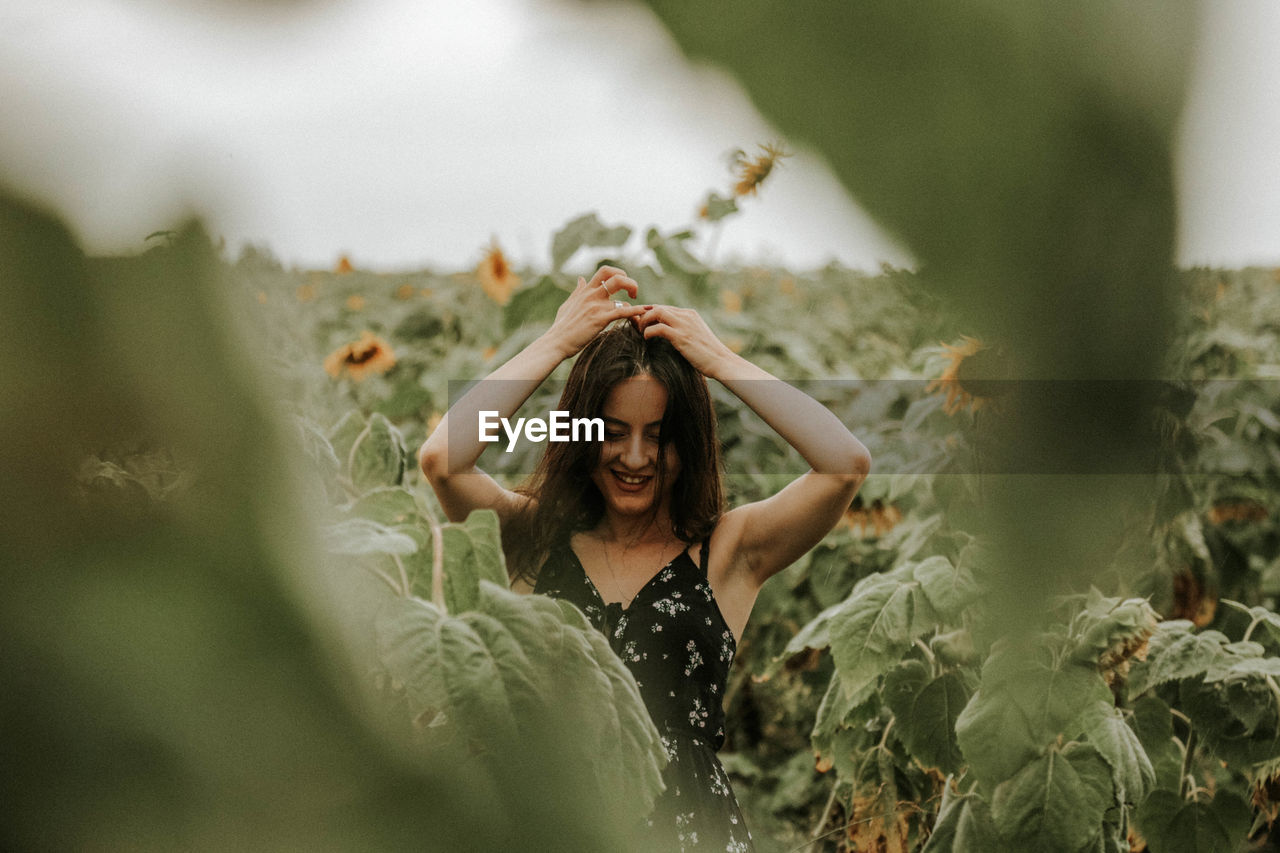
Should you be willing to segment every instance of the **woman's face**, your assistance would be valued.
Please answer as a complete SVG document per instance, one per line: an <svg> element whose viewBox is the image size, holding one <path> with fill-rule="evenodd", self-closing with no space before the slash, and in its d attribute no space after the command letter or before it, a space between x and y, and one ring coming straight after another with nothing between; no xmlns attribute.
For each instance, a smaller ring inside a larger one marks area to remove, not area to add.
<svg viewBox="0 0 1280 853"><path fill-rule="evenodd" d="M672 487L680 470L680 461L674 448L669 446L659 459L659 435L668 395L662 384L649 375L638 375L618 383L609 393L603 406L604 436L599 461L591 476L604 498L607 507L617 514L634 515L648 512L669 500ZM657 474L661 466L666 486L660 495L657 490Z"/></svg>

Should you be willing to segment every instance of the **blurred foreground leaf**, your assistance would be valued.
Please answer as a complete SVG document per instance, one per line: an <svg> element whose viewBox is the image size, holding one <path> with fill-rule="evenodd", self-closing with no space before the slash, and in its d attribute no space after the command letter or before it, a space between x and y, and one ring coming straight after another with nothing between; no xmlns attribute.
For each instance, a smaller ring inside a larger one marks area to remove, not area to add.
<svg viewBox="0 0 1280 853"><path fill-rule="evenodd" d="M369 577L333 564L316 545L311 507L295 488L294 451L279 438L298 431L278 429L247 367L259 355L227 325L215 254L198 226L186 226L168 246L139 258L90 261L58 219L6 194L0 197L0 466L0 586L0 763L0 797L6 805L0 845L6 849L617 849L627 844L598 813L583 826L575 794L589 789L578 768L561 768L555 741L530 737L496 775L464 757L431 762L377 723L379 715L348 663L344 610ZM84 460L140 438L169 449L191 475L190 487L162 502L146 499L131 511L86 498L76 476Z"/></svg>

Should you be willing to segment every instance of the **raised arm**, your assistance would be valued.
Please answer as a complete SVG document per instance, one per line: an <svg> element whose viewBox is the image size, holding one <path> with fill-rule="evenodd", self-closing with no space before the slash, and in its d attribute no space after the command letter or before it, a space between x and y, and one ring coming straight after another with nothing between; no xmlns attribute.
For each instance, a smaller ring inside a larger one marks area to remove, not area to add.
<svg viewBox="0 0 1280 853"><path fill-rule="evenodd" d="M696 311L668 306L648 306L638 321L647 337L660 336L670 340L698 371L726 386L796 450L812 468L772 497L729 510L722 519L713 538L713 560L723 555L732 574L746 574L755 588L816 545L836 524L870 471L871 457L865 446L822 404L731 351L714 335Z"/></svg>
<svg viewBox="0 0 1280 853"><path fill-rule="evenodd" d="M461 521L474 509L492 508L504 521L528 499L503 487L475 466L486 445L479 437L479 412L496 411L499 417L510 418L563 359L576 355L600 330L615 320L637 316L644 309L630 304L617 305L613 294L624 290L634 299L638 293L637 283L616 267L602 266L589 281L579 278L578 285L559 309L551 328L470 390L452 406L422 446L418 456L421 467L451 521Z"/></svg>

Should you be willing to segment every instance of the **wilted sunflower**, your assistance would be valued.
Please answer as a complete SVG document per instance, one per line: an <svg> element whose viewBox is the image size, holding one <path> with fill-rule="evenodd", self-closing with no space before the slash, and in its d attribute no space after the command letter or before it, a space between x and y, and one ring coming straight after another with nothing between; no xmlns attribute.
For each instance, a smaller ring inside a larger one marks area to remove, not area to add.
<svg viewBox="0 0 1280 853"><path fill-rule="evenodd" d="M354 381L360 382L369 375L387 373L396 363L396 358L389 344L383 339L365 329L357 342L345 344L326 357L324 364L325 371L332 377L339 378L344 372Z"/></svg>
<svg viewBox="0 0 1280 853"><path fill-rule="evenodd" d="M893 504L885 504L881 499L875 499L868 507L860 498L856 498L837 523L837 527L844 527L854 531L861 538L869 538L868 529L872 531L870 536L878 537L888 534L902 519L902 511Z"/></svg>
<svg viewBox="0 0 1280 853"><path fill-rule="evenodd" d="M756 194L758 188L768 176L781 158L791 155L779 145L766 144L759 146L762 153L754 159L749 159L744 156L737 159L738 181L733 190L734 194L739 197Z"/></svg>
<svg viewBox="0 0 1280 853"><path fill-rule="evenodd" d="M1255 500L1244 498L1218 500L1210 509L1208 515L1209 521L1215 525L1224 525L1234 523L1248 523L1268 520L1269 514L1266 506Z"/></svg>
<svg viewBox="0 0 1280 853"><path fill-rule="evenodd" d="M926 392L944 391L947 397L943 409L949 415L953 415L967 406L973 411L977 411L991 398L997 396L1007 390L1001 380L1005 378L1006 369L999 351L985 345L978 339L962 335L962 344L954 346L943 344L943 348L951 361L940 377L931 381L926 387Z"/></svg>
<svg viewBox="0 0 1280 853"><path fill-rule="evenodd" d="M509 302L512 293L520 284L521 280L514 273L495 239L477 269L476 273L486 294L500 305L505 305Z"/></svg>

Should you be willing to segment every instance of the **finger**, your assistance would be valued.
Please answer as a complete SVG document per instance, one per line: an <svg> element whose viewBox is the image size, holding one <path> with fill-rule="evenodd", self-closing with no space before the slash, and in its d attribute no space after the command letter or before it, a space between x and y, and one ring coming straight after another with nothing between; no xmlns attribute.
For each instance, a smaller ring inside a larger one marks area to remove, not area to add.
<svg viewBox="0 0 1280 853"><path fill-rule="evenodd" d="M625 290L630 297L634 299L638 296L638 283L633 279L623 274L618 274L608 279L605 283L606 288L612 293L616 293L620 290Z"/></svg>
<svg viewBox="0 0 1280 853"><path fill-rule="evenodd" d="M609 278L602 283L602 287L611 298L617 291L625 290L632 299L638 297L638 284L632 279L623 274L617 274Z"/></svg>
<svg viewBox="0 0 1280 853"><path fill-rule="evenodd" d="M624 303L619 306L614 306L609 316L611 321L618 319L626 318L634 320L644 311L641 307Z"/></svg>
<svg viewBox="0 0 1280 853"><path fill-rule="evenodd" d="M590 280L589 284L597 287L601 285L608 279L615 275L625 275L625 271L613 266L605 265L597 269Z"/></svg>
<svg viewBox="0 0 1280 853"><path fill-rule="evenodd" d="M642 308L642 312L637 318L637 323L642 330L649 325L661 321L651 306L647 308Z"/></svg>
<svg viewBox="0 0 1280 853"><path fill-rule="evenodd" d="M674 330L669 326L662 323L653 323L644 327L642 331L645 338L648 339L655 337L661 337L671 341L671 335Z"/></svg>
<svg viewBox="0 0 1280 853"><path fill-rule="evenodd" d="M587 284L586 280L580 276L578 278L578 288L581 289Z"/></svg>
<svg viewBox="0 0 1280 853"><path fill-rule="evenodd" d="M657 305L652 306L645 306L646 310L643 319L646 324L654 322L661 322L667 319L667 313L665 310L667 306Z"/></svg>

